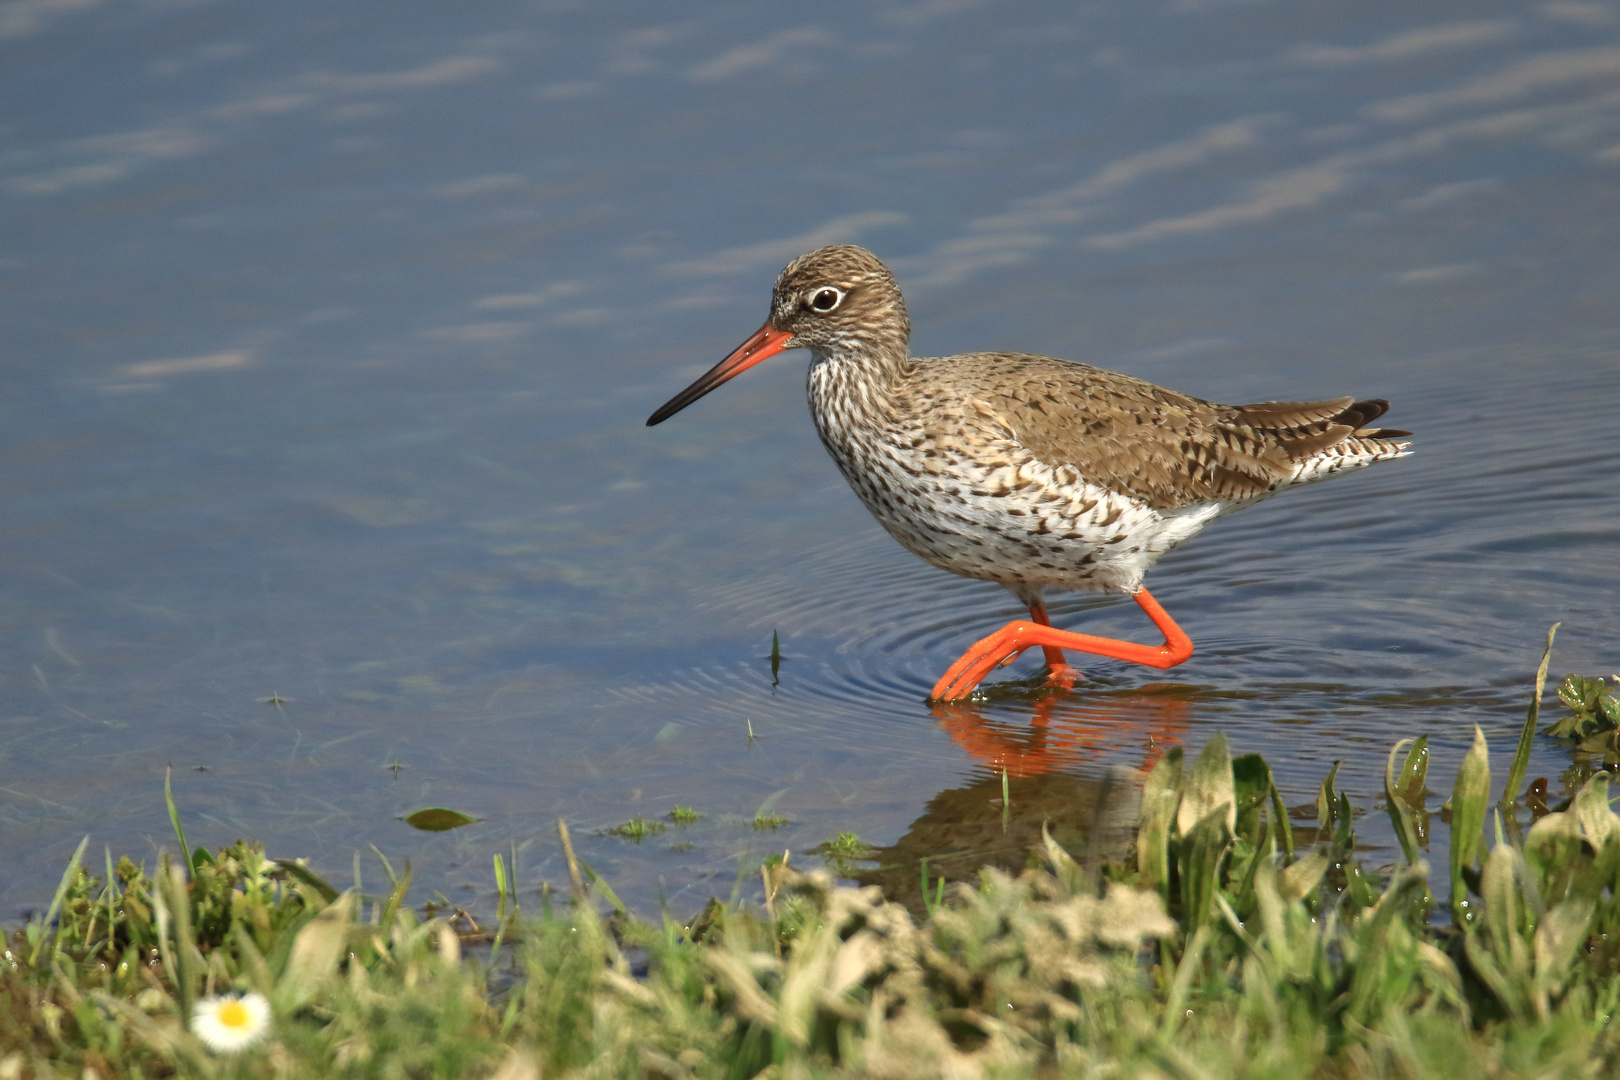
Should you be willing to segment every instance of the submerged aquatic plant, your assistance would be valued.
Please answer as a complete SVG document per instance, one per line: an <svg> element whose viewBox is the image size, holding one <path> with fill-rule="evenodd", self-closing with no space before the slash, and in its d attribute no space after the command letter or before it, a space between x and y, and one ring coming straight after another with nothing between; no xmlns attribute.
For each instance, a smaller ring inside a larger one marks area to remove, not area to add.
<svg viewBox="0 0 1620 1080"><path fill-rule="evenodd" d="M1569 713L1548 729L1548 734L1583 739L1620 728L1620 672L1607 681L1602 678L1588 678L1573 673L1566 676L1557 689L1559 699L1568 707Z"/></svg>
<svg viewBox="0 0 1620 1080"><path fill-rule="evenodd" d="M639 843L648 836L664 832L666 828L664 823L655 819L649 820L638 814L637 816L627 821L603 830L604 834L618 836Z"/></svg>

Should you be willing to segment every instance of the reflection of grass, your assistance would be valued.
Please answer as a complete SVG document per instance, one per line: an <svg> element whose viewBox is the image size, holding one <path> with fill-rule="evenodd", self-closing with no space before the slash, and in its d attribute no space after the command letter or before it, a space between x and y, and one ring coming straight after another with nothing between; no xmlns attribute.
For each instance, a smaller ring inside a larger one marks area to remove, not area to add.
<svg viewBox="0 0 1620 1080"><path fill-rule="evenodd" d="M676 806L669 813L668 818L677 825L683 826L692 824L706 816L693 808L685 806Z"/></svg>
<svg viewBox="0 0 1620 1080"><path fill-rule="evenodd" d="M641 814L629 820L603 831L608 834L622 837L638 843L648 836L662 833L666 827L663 822L645 819Z"/></svg>
<svg viewBox="0 0 1620 1080"><path fill-rule="evenodd" d="M1427 741L1394 747L1386 765L1383 800L1402 853L1392 870L1361 865L1355 811L1330 774L1318 793L1316 850L1307 850L1262 757L1230 754L1218 735L1191 761L1173 746L1145 777L1137 834L1120 861L1083 866L1048 836L1040 846L1041 867L1014 876L997 870L930 896L931 917L920 921L873 889L841 889L825 871L801 874L774 858L762 873L767 902L711 903L690 923L643 924L620 908L605 883L581 864L574 904L539 916L516 913L517 888L495 860L499 914L482 921L447 903L427 921L405 905L409 867L375 894L338 890L302 864L268 860L256 844L190 849L172 812L182 857L160 856L154 871L107 855L104 876L91 876L79 845L48 908L11 935L0 977L0 1075L195 1076L758 1076L1272 1076L1358 1079L1379 1076L1604 1076L1620 1067L1620 886L1620 817L1610 809L1607 772L1587 779L1562 812L1517 806L1539 713L1532 707L1500 801L1479 729L1451 787L1449 896L1437 901L1421 857L1429 822ZM201 1000L244 991L263 995L274 1014L265 1042L228 1059L214 1056L191 1030ZM486 966L461 950L505 934L515 944ZM846 832L821 848L858 858L859 839Z"/></svg>

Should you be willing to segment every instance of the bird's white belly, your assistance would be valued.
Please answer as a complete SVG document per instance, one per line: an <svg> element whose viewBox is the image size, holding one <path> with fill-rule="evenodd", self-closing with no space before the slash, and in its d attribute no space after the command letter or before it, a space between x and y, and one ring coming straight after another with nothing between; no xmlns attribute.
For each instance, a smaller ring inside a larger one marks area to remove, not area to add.
<svg viewBox="0 0 1620 1080"><path fill-rule="evenodd" d="M954 573L1002 583L1022 595L1038 595L1043 588L1133 593L1159 556L1198 531L1224 508L1212 502L1160 512L1126 495L1085 481L1072 467L1052 468L1024 453L990 461L937 451L927 455L886 441L864 445L827 443L843 474L874 515L897 540L924 560Z"/></svg>

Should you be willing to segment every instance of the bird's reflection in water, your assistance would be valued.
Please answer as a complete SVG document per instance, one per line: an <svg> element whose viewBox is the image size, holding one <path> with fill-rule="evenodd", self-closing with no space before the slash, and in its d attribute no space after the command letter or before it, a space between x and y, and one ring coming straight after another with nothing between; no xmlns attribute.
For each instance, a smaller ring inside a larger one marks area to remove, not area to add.
<svg viewBox="0 0 1620 1080"><path fill-rule="evenodd" d="M1191 720L1194 688L1176 684L1154 684L1131 690L1077 694L1060 691L1044 694L1034 700L1030 718L989 719L970 704L936 704L931 711L942 727L969 755L998 774L1004 771L1012 777L1029 777L1056 770L1095 765L1100 757L1118 758L1132 747L1141 747L1140 770L1148 770L1169 746L1179 743Z"/></svg>
<svg viewBox="0 0 1620 1080"><path fill-rule="evenodd" d="M943 791L929 801L926 810L894 844L872 850L875 867L854 870L852 876L862 884L879 884L885 895L920 914L924 911L923 880L926 875L931 893L942 876L949 882L973 880L987 864L1015 874L1041 862L1043 825L1058 843L1085 866L1124 855L1134 840L1143 774L1171 746L1178 743L1192 716L1188 687L1157 685L1129 691L1079 695L1053 692L1035 699L1030 720L990 719L970 704L938 705L932 710L941 727L985 769L965 787ZM1129 755L1131 764L1103 764Z"/></svg>

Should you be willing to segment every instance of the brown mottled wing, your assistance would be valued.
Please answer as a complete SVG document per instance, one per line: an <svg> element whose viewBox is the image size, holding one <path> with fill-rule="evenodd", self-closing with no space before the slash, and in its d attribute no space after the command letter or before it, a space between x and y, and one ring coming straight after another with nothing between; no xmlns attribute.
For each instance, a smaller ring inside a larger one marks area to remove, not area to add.
<svg viewBox="0 0 1620 1080"><path fill-rule="evenodd" d="M1130 494L1158 510L1216 499L1240 501L1261 496L1292 475L1295 464L1354 435L1375 435L1365 426L1387 408L1387 402L1341 398L1311 403L1264 403L1242 406L1225 406L1182 395L1127 376L1068 361L1011 354L977 354L951 359L967 368L958 381L998 414L1022 445L1046 464L1075 466L1085 480Z"/></svg>

